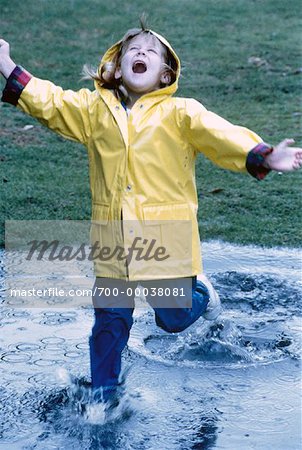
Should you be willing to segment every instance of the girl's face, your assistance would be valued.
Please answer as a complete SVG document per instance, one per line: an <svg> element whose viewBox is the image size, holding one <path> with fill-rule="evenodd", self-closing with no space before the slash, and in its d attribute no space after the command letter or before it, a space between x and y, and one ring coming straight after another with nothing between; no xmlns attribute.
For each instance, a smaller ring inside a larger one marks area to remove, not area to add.
<svg viewBox="0 0 302 450"><path fill-rule="evenodd" d="M133 93L137 95L142 95L160 88L160 83L169 83L170 79L170 75L162 70L166 57L166 51L164 47L154 35L144 33L136 36L127 43L122 54L121 62L115 73L116 80L122 76L122 81L129 94Z"/></svg>

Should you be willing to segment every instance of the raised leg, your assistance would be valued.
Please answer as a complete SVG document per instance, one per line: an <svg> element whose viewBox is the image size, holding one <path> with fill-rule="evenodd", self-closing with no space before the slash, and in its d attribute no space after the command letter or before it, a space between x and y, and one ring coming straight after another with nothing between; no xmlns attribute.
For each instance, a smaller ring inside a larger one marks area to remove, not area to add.
<svg viewBox="0 0 302 450"><path fill-rule="evenodd" d="M158 282L149 282L149 292L152 285L156 290L160 286L162 286L173 294L173 289L178 288L178 296L170 296L156 297L156 298L148 296L147 300L153 308L155 312L155 316L156 324L165 331L173 333L183 331L192 324L206 311L209 300L209 292L205 284L193 277L194 278L188 278L165 280ZM166 304L170 306L168 308L162 307ZM186 303L190 304L190 307L185 307ZM184 293L185 297L180 296ZM170 307L174 305L176 307Z"/></svg>

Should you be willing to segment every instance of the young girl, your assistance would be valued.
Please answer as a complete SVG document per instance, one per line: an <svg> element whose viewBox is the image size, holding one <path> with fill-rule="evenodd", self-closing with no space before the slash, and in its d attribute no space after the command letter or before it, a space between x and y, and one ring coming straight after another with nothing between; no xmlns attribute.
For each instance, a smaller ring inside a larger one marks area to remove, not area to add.
<svg viewBox="0 0 302 450"><path fill-rule="evenodd" d="M248 173L260 180L271 170L288 171L300 168L302 161L302 149L289 147L294 141L288 138L274 147L266 144L252 131L232 124L206 109L198 102L192 99L174 97L180 73L180 61L170 44L161 35L143 28L128 31L125 36L105 53L97 73L86 70L94 79L95 90L82 89L77 92L62 89L48 81L33 77L10 59L8 43L0 39L0 70L7 81L1 100L17 106L62 136L82 143L88 148L92 202L92 242L132 250L139 258L102 257L94 258L96 280L94 292L95 322L90 340L92 383L94 389L102 388L103 397L106 401L117 389L121 367L121 354L127 342L132 324L135 288L138 283L145 288L146 299L154 309L156 324L169 333L183 331L201 316L208 319L216 318L220 309L219 297L209 282L202 274L198 225L196 215L198 206L195 180L194 165L197 153L201 152L213 162L223 168ZM110 296L102 297L102 287L112 289ZM152 242L154 251L151 258L149 249Z"/></svg>

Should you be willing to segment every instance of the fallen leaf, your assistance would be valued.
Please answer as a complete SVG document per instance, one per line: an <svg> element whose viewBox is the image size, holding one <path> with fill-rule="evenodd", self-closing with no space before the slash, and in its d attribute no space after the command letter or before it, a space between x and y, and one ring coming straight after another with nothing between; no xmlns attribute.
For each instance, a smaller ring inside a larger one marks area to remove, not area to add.
<svg viewBox="0 0 302 450"><path fill-rule="evenodd" d="M216 194L221 192L225 190L222 188L216 188L208 192L210 194Z"/></svg>
<svg viewBox="0 0 302 450"><path fill-rule="evenodd" d="M264 59L259 57L253 56L252 56L248 58L248 64L250 64L256 66L256 67L267 66L269 65L267 61L267 60Z"/></svg>

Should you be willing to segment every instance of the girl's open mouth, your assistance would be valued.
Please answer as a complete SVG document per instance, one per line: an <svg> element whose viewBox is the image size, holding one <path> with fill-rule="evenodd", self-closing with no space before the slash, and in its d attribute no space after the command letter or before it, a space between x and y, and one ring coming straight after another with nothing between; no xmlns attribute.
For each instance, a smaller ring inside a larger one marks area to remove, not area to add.
<svg viewBox="0 0 302 450"><path fill-rule="evenodd" d="M136 73L142 73L146 72L147 68L145 62L141 61L135 61L132 67L133 72Z"/></svg>

